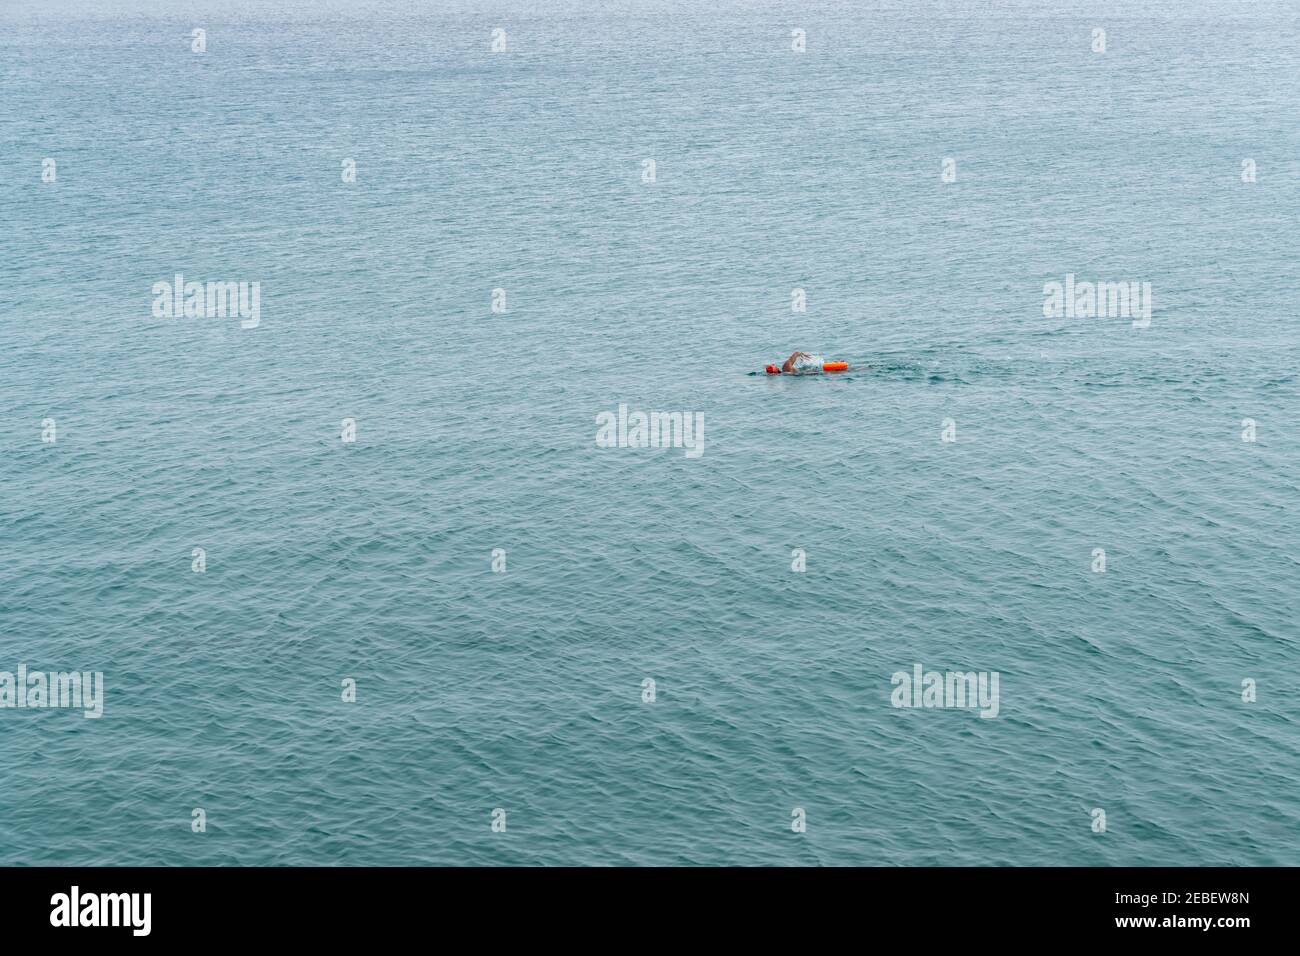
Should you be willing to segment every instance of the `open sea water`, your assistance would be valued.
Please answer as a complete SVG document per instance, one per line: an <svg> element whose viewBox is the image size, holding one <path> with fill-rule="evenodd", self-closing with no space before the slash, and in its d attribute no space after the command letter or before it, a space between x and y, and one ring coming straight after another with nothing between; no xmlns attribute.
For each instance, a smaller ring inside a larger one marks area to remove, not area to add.
<svg viewBox="0 0 1300 956"><path fill-rule="evenodd" d="M0 8L0 670L103 671L103 718L68 709L0 709L0 864L1300 864L1298 319L1300 183L1300 8L1291 2L739 2L474 3L7 0ZM154 316L153 284L185 279L260 282L260 321ZM892 707L893 673L925 670L998 672L999 711ZM597 446L597 416L619 408L703 415L703 451ZM1152 318L1044 316L1044 284L1076 280L1151 283ZM798 348L852 363L848 374L795 378L760 374Z"/></svg>

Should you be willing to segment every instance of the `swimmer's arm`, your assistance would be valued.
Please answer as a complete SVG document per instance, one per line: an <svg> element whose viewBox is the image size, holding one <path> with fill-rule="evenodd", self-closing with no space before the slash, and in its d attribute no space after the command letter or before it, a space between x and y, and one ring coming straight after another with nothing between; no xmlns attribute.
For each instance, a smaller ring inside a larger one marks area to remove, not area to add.
<svg viewBox="0 0 1300 956"><path fill-rule="evenodd" d="M807 355L808 354L800 351L796 351L782 364L782 371L787 374L793 370L793 364L798 357Z"/></svg>

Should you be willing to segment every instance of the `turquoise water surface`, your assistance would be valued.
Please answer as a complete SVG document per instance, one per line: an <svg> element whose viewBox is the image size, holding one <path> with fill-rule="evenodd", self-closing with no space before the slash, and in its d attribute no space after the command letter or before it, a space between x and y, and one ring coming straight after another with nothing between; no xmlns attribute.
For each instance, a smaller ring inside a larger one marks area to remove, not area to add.
<svg viewBox="0 0 1300 956"><path fill-rule="evenodd" d="M68 709L0 709L0 864L939 864L994 865L1300 864L1299 343L1300 8L1289 2L851 2L369 3L8 0L0 25L0 669L103 672L103 718ZM891 706L891 674L923 669L999 674L999 712ZM186 279L259 283L258 326L230 317L156 317L154 283ZM703 449L598 447L597 416L620 407L703 416ZM1065 279L1151 283L1151 318L1044 316L1044 284ZM800 349L852 362L841 376L768 378L758 370Z"/></svg>

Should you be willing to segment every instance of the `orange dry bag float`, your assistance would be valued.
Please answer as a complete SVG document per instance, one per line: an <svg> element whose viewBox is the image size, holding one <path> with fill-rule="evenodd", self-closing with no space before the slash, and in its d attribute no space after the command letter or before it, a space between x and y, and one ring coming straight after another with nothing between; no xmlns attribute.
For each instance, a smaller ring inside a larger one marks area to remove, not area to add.
<svg viewBox="0 0 1300 956"><path fill-rule="evenodd" d="M828 361L823 363L822 367L822 371L829 372L843 371L848 369L848 365L847 361ZM766 374L781 374L781 368L773 364L768 364L765 369Z"/></svg>

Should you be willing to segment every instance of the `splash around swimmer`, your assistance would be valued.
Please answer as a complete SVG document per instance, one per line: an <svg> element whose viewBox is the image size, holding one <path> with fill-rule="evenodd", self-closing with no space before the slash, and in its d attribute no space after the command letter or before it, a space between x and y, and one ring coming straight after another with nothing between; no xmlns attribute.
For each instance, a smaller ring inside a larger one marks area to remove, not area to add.
<svg viewBox="0 0 1300 956"><path fill-rule="evenodd" d="M818 356L800 351L796 351L779 367L774 364L767 365L765 371L769 374L802 374L844 371L848 369L848 363L844 361L828 361Z"/></svg>

